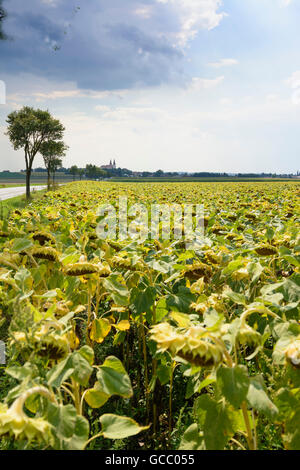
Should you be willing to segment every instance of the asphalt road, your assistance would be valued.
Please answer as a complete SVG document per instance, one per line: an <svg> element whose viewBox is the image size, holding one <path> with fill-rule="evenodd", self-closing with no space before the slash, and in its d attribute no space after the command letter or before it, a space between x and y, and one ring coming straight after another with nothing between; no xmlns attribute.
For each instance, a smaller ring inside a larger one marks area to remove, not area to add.
<svg viewBox="0 0 300 470"><path fill-rule="evenodd" d="M26 188L25 186L23 187L18 187L8 188L10 187L4 188L0 188L0 201L6 200L12 198L22 195L26 193ZM30 191L36 191L41 190L46 188L46 186L32 186Z"/></svg>

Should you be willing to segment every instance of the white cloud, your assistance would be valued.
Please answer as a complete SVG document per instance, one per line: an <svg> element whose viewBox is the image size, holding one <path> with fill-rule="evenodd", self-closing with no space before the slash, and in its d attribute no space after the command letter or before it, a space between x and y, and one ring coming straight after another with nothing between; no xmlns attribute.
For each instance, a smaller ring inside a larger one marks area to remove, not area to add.
<svg viewBox="0 0 300 470"><path fill-rule="evenodd" d="M229 98L223 98L220 100L220 104L224 106L230 106L232 104L232 100Z"/></svg>
<svg viewBox="0 0 300 470"><path fill-rule="evenodd" d="M163 119L167 114L161 109L153 107L134 107L130 106L124 107L112 107L99 105L95 107L96 110L101 112L101 118L107 122L108 120L113 121L126 121L130 123L134 120L153 121L157 122L158 119Z"/></svg>
<svg viewBox="0 0 300 470"><path fill-rule="evenodd" d="M300 70L296 71L288 78L286 82L291 88L295 89L300 88Z"/></svg>
<svg viewBox="0 0 300 470"><path fill-rule="evenodd" d="M38 103L43 102L50 100L71 99L81 98L100 99L104 99L114 97L121 99L123 99L129 90L101 91L85 90L74 88L66 88L61 90L57 89L54 89L43 92L40 91L38 92L29 91L25 93L21 93L17 92L13 94L9 94L7 97L7 101L11 103L13 101L20 103L23 103L29 100L34 100Z"/></svg>
<svg viewBox="0 0 300 470"><path fill-rule="evenodd" d="M208 64L210 66L215 68L219 68L224 67L236 65L239 63L238 60L231 58L225 58L216 62L212 62Z"/></svg>
<svg viewBox="0 0 300 470"><path fill-rule="evenodd" d="M209 89L217 87L220 83L222 83L225 77L224 76L220 76L213 79L209 79L198 77L193 77L190 85L188 89L190 90L197 91L205 89Z"/></svg>
<svg viewBox="0 0 300 470"><path fill-rule="evenodd" d="M168 4L177 15L178 15L181 26L180 30L176 35L178 45L185 46L189 40L193 39L197 34L199 30L204 29L210 30L218 26L226 14L225 12L218 12L223 2L220 0L157 0L158 3Z"/></svg>
<svg viewBox="0 0 300 470"><path fill-rule="evenodd" d="M134 12L136 15L145 19L150 19L153 13L153 8L150 6L144 6L140 8L137 8Z"/></svg>

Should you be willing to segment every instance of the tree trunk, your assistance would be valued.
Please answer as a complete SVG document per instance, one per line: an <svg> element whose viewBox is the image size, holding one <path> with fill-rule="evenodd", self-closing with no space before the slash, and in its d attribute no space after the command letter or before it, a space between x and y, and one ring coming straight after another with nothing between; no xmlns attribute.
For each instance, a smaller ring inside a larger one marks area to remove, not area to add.
<svg viewBox="0 0 300 470"><path fill-rule="evenodd" d="M50 174L50 168L47 168L48 177L47 182L47 190L50 191L50 177L51 179Z"/></svg>
<svg viewBox="0 0 300 470"><path fill-rule="evenodd" d="M26 199L29 200L30 198L30 184L31 172L31 168L26 168Z"/></svg>

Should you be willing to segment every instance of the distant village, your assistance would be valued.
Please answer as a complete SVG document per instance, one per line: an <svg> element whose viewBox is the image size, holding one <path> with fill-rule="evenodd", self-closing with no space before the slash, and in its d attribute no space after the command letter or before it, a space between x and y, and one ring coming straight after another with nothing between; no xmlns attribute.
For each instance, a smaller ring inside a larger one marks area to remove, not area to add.
<svg viewBox="0 0 300 470"><path fill-rule="evenodd" d="M63 179L63 178L75 180L91 179L96 180L105 180L113 178L199 178L287 178L296 179L300 178L300 172L287 174L265 173L249 173L203 172L167 172L160 169L153 172L145 171L133 171L126 168L117 167L116 159L110 159L108 164L103 164L99 166L91 164L87 164L83 169L76 165L66 168L62 166L56 170L57 179ZM8 170L0 172L0 178L5 179L16 179L25 177L26 169L19 172L12 172ZM47 171L46 168L39 167L32 170L32 178L44 178Z"/></svg>

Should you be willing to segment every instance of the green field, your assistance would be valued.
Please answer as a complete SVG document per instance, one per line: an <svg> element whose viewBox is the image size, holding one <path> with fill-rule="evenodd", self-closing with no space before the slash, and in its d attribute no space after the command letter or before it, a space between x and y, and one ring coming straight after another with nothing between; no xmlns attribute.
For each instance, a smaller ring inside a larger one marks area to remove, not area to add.
<svg viewBox="0 0 300 470"><path fill-rule="evenodd" d="M176 183L193 182L209 182L207 183L216 182L237 182L235 183L244 182L279 182L284 181L295 182L299 182L299 179L285 178L257 178L223 177L180 177L171 178L169 177L157 177L137 178L139 177L127 178L124 177L120 178L111 178L110 181L115 182L129 182L134 183L138 182L140 183L163 182L161 183L170 182Z"/></svg>

